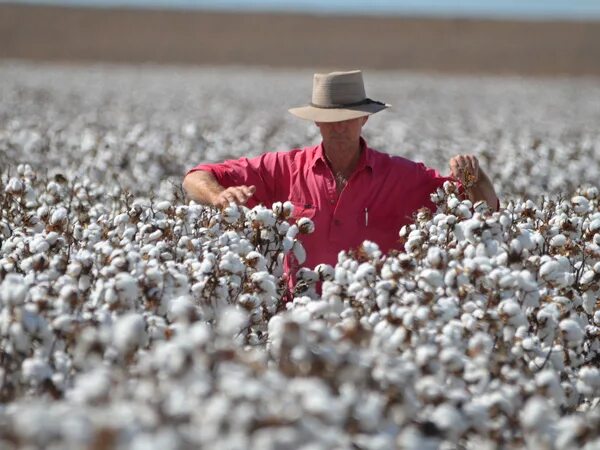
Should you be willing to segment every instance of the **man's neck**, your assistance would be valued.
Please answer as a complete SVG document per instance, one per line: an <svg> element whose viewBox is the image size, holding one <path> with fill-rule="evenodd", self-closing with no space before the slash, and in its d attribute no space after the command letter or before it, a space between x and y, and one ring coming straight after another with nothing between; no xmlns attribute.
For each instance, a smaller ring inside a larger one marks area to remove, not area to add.
<svg viewBox="0 0 600 450"><path fill-rule="evenodd" d="M360 155L362 149L360 139L354 145L344 141L323 142L324 154L335 176L336 175L340 174L348 178L353 172L357 166Z"/></svg>

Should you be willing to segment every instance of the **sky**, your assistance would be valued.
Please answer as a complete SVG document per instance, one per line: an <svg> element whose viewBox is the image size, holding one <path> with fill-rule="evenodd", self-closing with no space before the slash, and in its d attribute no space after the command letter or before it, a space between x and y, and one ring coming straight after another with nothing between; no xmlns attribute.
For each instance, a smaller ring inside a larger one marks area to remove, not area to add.
<svg viewBox="0 0 600 450"><path fill-rule="evenodd" d="M233 11L273 11L304 12L322 14L344 14L407 15L445 17L477 17L549 20L554 19L583 20L581 19L600 20L600 0L0 0L0 3L69 5L103 7L140 7L182 9L203 9Z"/></svg>

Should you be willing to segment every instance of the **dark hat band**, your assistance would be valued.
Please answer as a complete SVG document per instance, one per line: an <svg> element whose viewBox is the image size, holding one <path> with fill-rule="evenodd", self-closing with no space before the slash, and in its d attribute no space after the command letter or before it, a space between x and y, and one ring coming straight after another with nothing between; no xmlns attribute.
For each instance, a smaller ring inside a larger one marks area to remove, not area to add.
<svg viewBox="0 0 600 450"><path fill-rule="evenodd" d="M365 98L365 99L358 102L342 104L325 105L319 105L311 102L310 105L317 108L326 109L339 109L346 108L368 104L372 104L385 105L385 103L378 101L373 100L369 98Z"/></svg>

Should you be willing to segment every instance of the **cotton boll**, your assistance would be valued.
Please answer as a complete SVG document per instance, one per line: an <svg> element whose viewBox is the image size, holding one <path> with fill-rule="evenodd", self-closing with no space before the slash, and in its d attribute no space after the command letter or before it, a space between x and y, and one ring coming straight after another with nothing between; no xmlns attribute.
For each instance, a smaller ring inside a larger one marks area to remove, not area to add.
<svg viewBox="0 0 600 450"><path fill-rule="evenodd" d="M536 374L535 381L543 396L553 401L555 406L558 406L564 403L565 398L559 378L553 370L547 369Z"/></svg>
<svg viewBox="0 0 600 450"><path fill-rule="evenodd" d="M600 218L597 218L590 221L587 228L589 232L594 233L598 233L596 232L600 231Z"/></svg>
<svg viewBox="0 0 600 450"><path fill-rule="evenodd" d="M533 274L531 272L523 270L518 273L516 280L520 289L529 294L530 294L538 290L538 285L534 278Z"/></svg>
<svg viewBox="0 0 600 450"><path fill-rule="evenodd" d="M224 336L231 336L240 333L242 329L246 326L248 319L248 315L238 308L228 306L220 312L217 325L217 329L220 334Z"/></svg>
<svg viewBox="0 0 600 450"><path fill-rule="evenodd" d="M147 235L147 241L150 242L156 241L162 238L163 234L162 230L158 229L152 232Z"/></svg>
<svg viewBox="0 0 600 450"><path fill-rule="evenodd" d="M278 234L282 236L286 236L289 229L291 225L287 222L278 222L276 225L276 229Z"/></svg>
<svg viewBox="0 0 600 450"><path fill-rule="evenodd" d="M133 304L137 298L138 294L138 287L137 280L129 274L125 273L118 273L115 278L115 289L118 294L120 299L130 304Z"/></svg>
<svg viewBox="0 0 600 450"><path fill-rule="evenodd" d="M45 254L50 248L50 244L43 236L39 235L33 238L29 243L29 249L31 253L36 254Z"/></svg>
<svg viewBox="0 0 600 450"><path fill-rule="evenodd" d="M371 259L380 257L381 256L381 252L378 244L374 242L366 240L359 246L359 251L362 251L366 257Z"/></svg>
<svg viewBox="0 0 600 450"><path fill-rule="evenodd" d="M24 184L19 178L13 177L8 182L4 190L6 193L13 194L19 194L23 193L24 189Z"/></svg>
<svg viewBox="0 0 600 450"><path fill-rule="evenodd" d="M276 222L276 218L272 210L259 205L249 211L247 217L252 221L259 227L272 227Z"/></svg>
<svg viewBox="0 0 600 450"><path fill-rule="evenodd" d="M534 433L538 433L548 440L548 445L550 441L550 424L554 421L556 416L553 412L553 409L546 399L539 396L534 396L529 399L520 414L520 421L525 430Z"/></svg>
<svg viewBox="0 0 600 450"><path fill-rule="evenodd" d="M39 385L45 380L51 378L52 374L52 370L49 364L45 361L38 357L32 357L24 360L22 364L22 375L26 382L30 384Z"/></svg>
<svg viewBox="0 0 600 450"><path fill-rule="evenodd" d="M552 237L550 241L550 245L553 247L562 247L566 244L567 240L567 239L564 235L560 234L556 235L557 236Z"/></svg>
<svg viewBox="0 0 600 450"><path fill-rule="evenodd" d="M515 327L526 324L527 321L518 303L512 299L508 299L501 302L499 306L498 305L498 310L502 319L506 320L507 323Z"/></svg>
<svg viewBox="0 0 600 450"><path fill-rule="evenodd" d="M73 328L74 322L72 316L66 314L62 314L54 319L51 324L52 328L56 331L62 333L69 333Z"/></svg>
<svg viewBox="0 0 600 450"><path fill-rule="evenodd" d="M300 233L304 234L308 234L313 233L315 228L314 224L311 219L304 217L303 217L298 220L297 225L300 232Z"/></svg>
<svg viewBox="0 0 600 450"><path fill-rule="evenodd" d="M141 315L134 313L128 313L118 319L114 326L113 335L113 344L121 354L127 354L139 347L143 347L147 341L147 336L144 319Z"/></svg>
<svg viewBox="0 0 600 450"><path fill-rule="evenodd" d="M273 297L277 295L277 288L276 284L275 279L271 274L266 271L260 271L262 272L257 272L251 275L251 280L259 289L262 292ZM316 282L316 273L314 279Z"/></svg>
<svg viewBox="0 0 600 450"><path fill-rule="evenodd" d="M440 271L432 269L425 269L420 273L419 284L419 288L430 291L444 284L444 278Z"/></svg>
<svg viewBox="0 0 600 450"><path fill-rule="evenodd" d="M456 442L462 434L468 428L468 424L463 415L453 406L446 403L437 407L431 416L431 420L437 427L445 432L449 435L451 442Z"/></svg>
<svg viewBox="0 0 600 450"><path fill-rule="evenodd" d="M456 207L455 211L455 215L463 219L469 219L473 216L471 211L472 205L470 205L470 202L464 201L461 204Z"/></svg>
<svg viewBox="0 0 600 450"><path fill-rule="evenodd" d="M18 274L7 274L6 276L0 285L0 297L4 305L9 306L17 306L23 304L27 296L28 288L23 276Z"/></svg>
<svg viewBox="0 0 600 450"><path fill-rule="evenodd" d="M444 365L449 371L457 373L461 371L464 367L464 355L455 349L446 348L442 351L440 355L440 359Z"/></svg>
<svg viewBox="0 0 600 450"><path fill-rule="evenodd" d="M169 302L167 316L170 321L179 321L187 323L193 321L196 312L195 307L188 296L181 296L173 299Z"/></svg>
<svg viewBox="0 0 600 450"><path fill-rule="evenodd" d="M223 209L223 219L228 223L233 223L239 220L241 216L241 212L238 206L234 203L230 203L227 207Z"/></svg>
<svg viewBox="0 0 600 450"><path fill-rule="evenodd" d="M371 263L366 262L359 265L354 275L354 279L357 281L364 281L369 282L374 279L375 275L375 269Z"/></svg>
<svg viewBox="0 0 600 450"><path fill-rule="evenodd" d="M559 450L567 450L581 447L578 444L580 437L586 435L586 427L585 420L579 416L571 416L567 417L564 417L559 420L556 425L557 432L556 434L555 447Z"/></svg>
<svg viewBox="0 0 600 450"><path fill-rule="evenodd" d="M580 285L586 285L592 283L596 278L596 273L592 270L586 270L581 277L579 281Z"/></svg>
<svg viewBox="0 0 600 450"><path fill-rule="evenodd" d="M171 203L168 201L159 201L155 206L158 211L165 212L171 209L172 207Z"/></svg>
<svg viewBox="0 0 600 450"><path fill-rule="evenodd" d="M306 252L302 244L299 240L295 240L293 244L292 251L299 264L303 264L305 262L306 258Z"/></svg>
<svg viewBox="0 0 600 450"><path fill-rule="evenodd" d="M240 257L236 254L230 251L229 251L223 255L219 264L219 269L235 274L239 274L244 272L245 266L243 262Z"/></svg>
<svg viewBox="0 0 600 450"><path fill-rule="evenodd" d="M585 197L581 196L576 196L571 199L571 203L573 204L573 208L576 213L579 214L583 214L589 211L590 209L590 202Z"/></svg>
<svg viewBox="0 0 600 450"><path fill-rule="evenodd" d="M584 332L578 322L572 319L564 319L559 323L560 330L563 338L569 346L578 346L581 342L584 336Z"/></svg>
<svg viewBox="0 0 600 450"><path fill-rule="evenodd" d="M111 378L107 368L98 368L90 372L80 374L76 379L73 389L67 393L67 397L76 403L96 403L107 399L110 393L111 387Z"/></svg>
<svg viewBox="0 0 600 450"><path fill-rule="evenodd" d="M597 396L600 391L600 370L598 367L584 366L579 371L579 378L577 381L577 390L589 398Z"/></svg>
<svg viewBox="0 0 600 450"><path fill-rule="evenodd" d="M267 263L263 255L256 251L251 251L246 255L245 259L249 266L253 268L258 271L263 271L267 270Z"/></svg>
<svg viewBox="0 0 600 450"><path fill-rule="evenodd" d="M314 271L319 275L319 280L322 281L329 281L333 280L335 275L335 271L333 267L331 265L325 264L320 264L315 267Z"/></svg>
<svg viewBox="0 0 600 450"><path fill-rule="evenodd" d="M68 213L66 208L62 207L58 207L52 214L51 216L50 223L54 225L58 225L62 223L67 220Z"/></svg>
<svg viewBox="0 0 600 450"><path fill-rule="evenodd" d="M445 254L439 248L435 247L428 248L427 259L432 268L439 269L443 265L445 258Z"/></svg>

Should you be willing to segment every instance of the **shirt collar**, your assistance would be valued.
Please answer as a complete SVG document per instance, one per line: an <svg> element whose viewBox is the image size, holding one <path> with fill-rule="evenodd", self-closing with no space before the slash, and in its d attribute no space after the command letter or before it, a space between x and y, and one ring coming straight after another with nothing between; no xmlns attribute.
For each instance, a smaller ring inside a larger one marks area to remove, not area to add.
<svg viewBox="0 0 600 450"><path fill-rule="evenodd" d="M373 156L373 151L367 144L364 138L361 135L360 140L360 145L362 150L357 166L355 170L358 171L368 167L372 170L374 165ZM327 166L327 162L325 158L322 140L318 146L314 147L312 160L310 163L310 167L312 168L320 161Z"/></svg>

